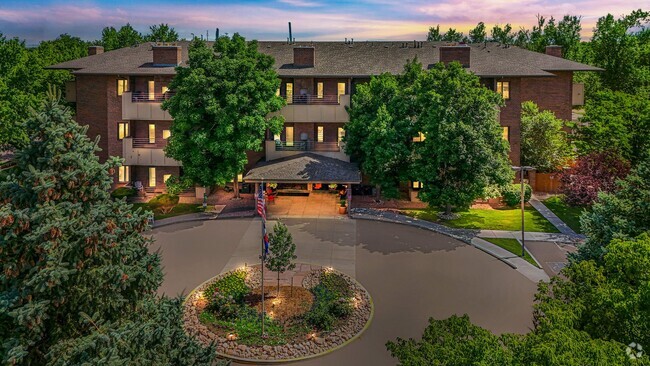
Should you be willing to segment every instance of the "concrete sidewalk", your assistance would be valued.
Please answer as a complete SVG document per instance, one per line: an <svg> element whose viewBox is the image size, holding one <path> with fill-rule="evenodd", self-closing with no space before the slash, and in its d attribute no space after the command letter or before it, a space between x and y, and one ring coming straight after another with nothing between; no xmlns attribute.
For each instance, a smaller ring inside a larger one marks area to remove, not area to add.
<svg viewBox="0 0 650 366"><path fill-rule="evenodd" d="M558 233L530 232L525 232L525 239L535 241L559 242L568 243L579 243L584 237L577 234L572 235L568 234ZM508 238L521 240L522 236L521 231L488 230L480 230L477 235L478 237L487 238Z"/></svg>
<svg viewBox="0 0 650 366"><path fill-rule="evenodd" d="M578 234L572 229L540 201L537 197L533 196L529 202L533 207L562 233L567 235L574 236L580 238L584 238L584 235Z"/></svg>

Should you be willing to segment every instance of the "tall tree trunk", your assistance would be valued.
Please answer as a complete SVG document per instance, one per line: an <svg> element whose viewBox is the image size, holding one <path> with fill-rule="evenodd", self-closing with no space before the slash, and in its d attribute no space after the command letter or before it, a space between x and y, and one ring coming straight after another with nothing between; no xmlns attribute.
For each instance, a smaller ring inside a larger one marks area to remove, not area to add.
<svg viewBox="0 0 650 366"><path fill-rule="evenodd" d="M376 200L377 202L381 201L381 187L378 183L376 186Z"/></svg>
<svg viewBox="0 0 650 366"><path fill-rule="evenodd" d="M452 210L452 206L449 204L447 204L446 207L445 215L447 216L451 215Z"/></svg>
<svg viewBox="0 0 650 366"><path fill-rule="evenodd" d="M277 296L279 299L280 295L280 271L278 271L277 274Z"/></svg>
<svg viewBox="0 0 650 366"><path fill-rule="evenodd" d="M238 174L236 174L233 181L234 183L233 187L234 191L234 198L240 199L239 189Z"/></svg>

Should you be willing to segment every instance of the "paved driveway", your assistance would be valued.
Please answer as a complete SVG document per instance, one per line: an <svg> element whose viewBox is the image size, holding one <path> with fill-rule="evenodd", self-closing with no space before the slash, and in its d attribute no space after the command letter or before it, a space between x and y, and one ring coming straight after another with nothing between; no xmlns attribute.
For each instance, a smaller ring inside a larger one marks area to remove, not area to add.
<svg viewBox="0 0 650 366"><path fill-rule="evenodd" d="M402 225L360 220L322 219L285 219L298 247L298 261L324 265L331 265L355 276L369 291L375 303L375 316L369 329L358 339L344 348L323 357L299 363L303 365L392 365L396 363L385 349L385 342L396 338L420 337L429 317L444 318L454 314L468 313L472 321L497 333L508 332L526 333L531 327L532 303L536 285L500 261L466 244L439 234ZM231 219L176 225L154 230L153 235L156 240L155 248L161 250L166 276L160 291L171 295L188 292L202 282L229 267L235 266L242 261L254 261L258 254L260 223L258 219Z"/></svg>

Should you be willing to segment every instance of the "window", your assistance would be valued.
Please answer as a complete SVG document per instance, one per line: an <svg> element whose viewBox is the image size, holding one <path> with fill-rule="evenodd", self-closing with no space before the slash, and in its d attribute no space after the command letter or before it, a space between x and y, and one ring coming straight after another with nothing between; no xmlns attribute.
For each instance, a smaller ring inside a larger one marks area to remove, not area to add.
<svg viewBox="0 0 650 366"><path fill-rule="evenodd" d="M338 127L338 141L340 144L345 136L345 129L341 127Z"/></svg>
<svg viewBox="0 0 650 366"><path fill-rule="evenodd" d="M294 140L294 127L290 126L288 126L285 128L286 140L286 146L293 146Z"/></svg>
<svg viewBox="0 0 650 366"><path fill-rule="evenodd" d="M337 98L340 103L340 96L346 94L346 84L344 83L338 83L337 86Z"/></svg>
<svg viewBox="0 0 650 366"><path fill-rule="evenodd" d="M502 136L504 140L509 141L509 127L502 127Z"/></svg>
<svg viewBox="0 0 650 366"><path fill-rule="evenodd" d="M125 138L126 137L130 137L129 127L129 123L127 122L119 122L118 125L118 139L121 140Z"/></svg>
<svg viewBox="0 0 650 366"><path fill-rule="evenodd" d="M317 142L323 142L324 140L324 126L317 126Z"/></svg>
<svg viewBox="0 0 650 366"><path fill-rule="evenodd" d="M324 87L323 82L318 82L317 85L317 97L318 99L322 99L323 97Z"/></svg>
<svg viewBox="0 0 650 366"><path fill-rule="evenodd" d="M118 169L118 182L122 183L129 182L130 180L130 167L128 166L120 166Z"/></svg>
<svg viewBox="0 0 650 366"><path fill-rule="evenodd" d="M156 139L156 125L154 124L149 124L148 127L148 141L150 144L154 144Z"/></svg>
<svg viewBox="0 0 650 366"><path fill-rule="evenodd" d="M273 140L276 141L280 141L281 139L281 135L279 134L274 134L273 136Z"/></svg>
<svg viewBox="0 0 650 366"><path fill-rule="evenodd" d="M288 104L291 104L293 101L293 83L286 83L286 99Z"/></svg>
<svg viewBox="0 0 650 366"><path fill-rule="evenodd" d="M505 100L509 100L510 98L509 82L503 82L499 81L498 83L497 81L497 93L501 95Z"/></svg>
<svg viewBox="0 0 650 366"><path fill-rule="evenodd" d="M412 184L412 188L415 189L421 189L423 186L422 182L417 181L413 181Z"/></svg>
<svg viewBox="0 0 650 366"><path fill-rule="evenodd" d="M280 96L281 94L280 89L279 87L276 91L276 96Z"/></svg>
<svg viewBox="0 0 650 366"><path fill-rule="evenodd" d="M163 129L162 134L163 139L168 139L171 135L171 134L170 130L164 130Z"/></svg>
<svg viewBox="0 0 650 366"><path fill-rule="evenodd" d="M425 140L426 138L426 137L422 132L418 132L418 135L414 137L413 137L412 141L415 142L421 142Z"/></svg>
<svg viewBox="0 0 650 366"><path fill-rule="evenodd" d="M128 91L128 79L118 79L117 82L117 95L120 96L126 91Z"/></svg>
<svg viewBox="0 0 650 366"><path fill-rule="evenodd" d="M148 83L148 100L155 100L155 81L153 80L149 80Z"/></svg>
<svg viewBox="0 0 650 366"><path fill-rule="evenodd" d="M167 86L163 86L161 90L162 90L162 94L164 95L165 94L169 91L169 88Z"/></svg>
<svg viewBox="0 0 650 366"><path fill-rule="evenodd" d="M163 177L163 181L165 184L170 177L171 179L171 174L164 174Z"/></svg>
<svg viewBox="0 0 650 366"><path fill-rule="evenodd" d="M156 168L154 167L149 167L149 179L148 183L149 187L155 187L156 185Z"/></svg>

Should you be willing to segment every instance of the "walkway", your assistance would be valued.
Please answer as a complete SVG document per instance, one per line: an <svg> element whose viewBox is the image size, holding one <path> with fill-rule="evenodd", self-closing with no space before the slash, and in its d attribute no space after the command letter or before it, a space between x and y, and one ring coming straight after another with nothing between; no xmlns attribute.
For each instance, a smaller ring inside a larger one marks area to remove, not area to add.
<svg viewBox="0 0 650 366"><path fill-rule="evenodd" d="M578 238L584 238L583 235L578 234L565 223L554 213L543 204L540 200L533 196L529 202L534 208L552 224L563 234L569 235Z"/></svg>
<svg viewBox="0 0 650 366"><path fill-rule="evenodd" d="M267 213L270 218L296 218L300 217L321 218L326 218L338 217L345 218L345 215L339 214L338 209L340 204L339 195L326 192L317 192L313 191L307 196L278 196L272 201L267 201Z"/></svg>

